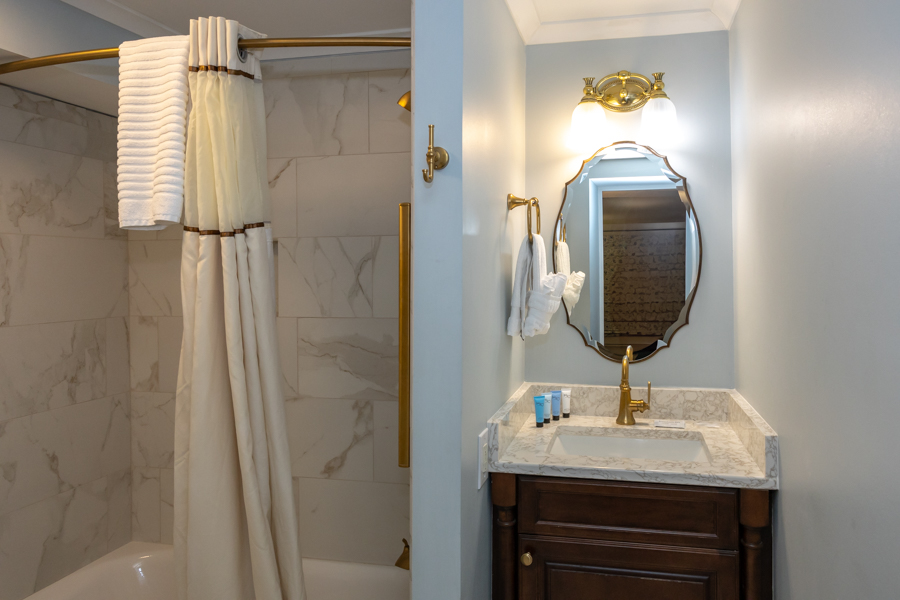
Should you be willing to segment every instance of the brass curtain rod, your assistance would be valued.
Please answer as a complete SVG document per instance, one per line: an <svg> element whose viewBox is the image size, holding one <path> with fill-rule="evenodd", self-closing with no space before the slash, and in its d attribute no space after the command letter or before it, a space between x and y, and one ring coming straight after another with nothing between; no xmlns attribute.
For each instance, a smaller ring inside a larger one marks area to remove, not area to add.
<svg viewBox="0 0 900 600"><path fill-rule="evenodd" d="M315 37L313 38L274 38L242 39L238 40L238 47L249 49L286 47L411 47L411 38L379 37ZM0 75L35 68L70 63L119 57L119 48L106 48L51 55L15 61L0 65Z"/></svg>

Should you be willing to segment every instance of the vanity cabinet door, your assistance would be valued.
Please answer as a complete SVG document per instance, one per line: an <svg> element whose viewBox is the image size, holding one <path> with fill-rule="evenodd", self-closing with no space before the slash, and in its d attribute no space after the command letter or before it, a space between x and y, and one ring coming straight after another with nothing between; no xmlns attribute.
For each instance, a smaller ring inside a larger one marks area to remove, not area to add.
<svg viewBox="0 0 900 600"><path fill-rule="evenodd" d="M592 541L525 535L520 535L518 545L519 557L530 553L531 565L519 564L518 600L739 600L739 578L738 555L732 551L670 547L622 542Z"/></svg>

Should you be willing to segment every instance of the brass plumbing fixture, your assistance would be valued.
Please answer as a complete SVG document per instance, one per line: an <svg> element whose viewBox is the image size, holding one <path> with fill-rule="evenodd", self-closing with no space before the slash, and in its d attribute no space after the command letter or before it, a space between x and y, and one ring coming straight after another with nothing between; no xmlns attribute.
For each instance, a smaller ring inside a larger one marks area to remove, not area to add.
<svg viewBox="0 0 900 600"><path fill-rule="evenodd" d="M447 151L443 148L434 146L434 125L429 125L429 145L426 154L426 160L428 165L428 169L423 169L423 178L426 183L431 183L434 178L434 171L444 169L449 162L450 157Z"/></svg>
<svg viewBox="0 0 900 600"><path fill-rule="evenodd" d="M395 566L406 570L410 570L410 546L407 540L403 538L404 548L400 556L395 563Z"/></svg>
<svg viewBox="0 0 900 600"><path fill-rule="evenodd" d="M634 411L638 411L643 412L650 409L651 387L651 382L648 381L648 396L646 401L638 400L633 400L631 396L631 388L629 384L629 364L633 359L633 348L629 345L626 350L626 354L622 359L622 376L620 386L620 392L619 413L615 423L622 425L634 425L636 422L633 415Z"/></svg>
<svg viewBox="0 0 900 600"><path fill-rule="evenodd" d="M508 210L510 211L519 206L527 206L528 210L527 218L528 236L529 242L533 242L531 206L535 206L537 222L536 232L539 236L541 233L541 218L539 200L535 197L528 199L518 197L512 194L508 194L507 199Z"/></svg>
<svg viewBox="0 0 900 600"><path fill-rule="evenodd" d="M412 105L411 91L407 91L409 92L404 93L398 101L397 104L411 113Z"/></svg>

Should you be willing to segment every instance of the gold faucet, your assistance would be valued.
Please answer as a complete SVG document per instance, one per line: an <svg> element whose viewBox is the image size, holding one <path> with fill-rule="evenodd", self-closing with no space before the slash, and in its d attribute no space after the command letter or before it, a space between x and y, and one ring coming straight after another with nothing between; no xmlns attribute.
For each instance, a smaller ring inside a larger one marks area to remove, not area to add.
<svg viewBox="0 0 900 600"><path fill-rule="evenodd" d="M629 384L629 364L633 359L633 348L629 345L626 350L626 353L622 360L622 377L620 385L620 396L619 413L615 423L622 425L634 425L636 422L634 418L633 411L639 411L642 413L650 408L651 384L648 380L648 396L646 401L638 400L633 400L631 396L631 388Z"/></svg>

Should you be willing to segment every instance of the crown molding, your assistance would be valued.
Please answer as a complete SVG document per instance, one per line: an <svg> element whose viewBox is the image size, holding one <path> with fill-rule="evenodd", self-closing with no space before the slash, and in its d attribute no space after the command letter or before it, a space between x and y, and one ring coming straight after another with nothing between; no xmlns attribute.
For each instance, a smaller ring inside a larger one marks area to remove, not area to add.
<svg viewBox="0 0 900 600"><path fill-rule="evenodd" d="M177 35L182 33L152 19L113 0L61 0L74 7L145 38L162 36Z"/></svg>
<svg viewBox="0 0 900 600"><path fill-rule="evenodd" d="M652 13L637 15L577 19L562 21L542 21L534 0L505 0L525 45L560 43L582 41L642 37L729 30L740 4L740 0L712 0L709 8L705 9Z"/></svg>

